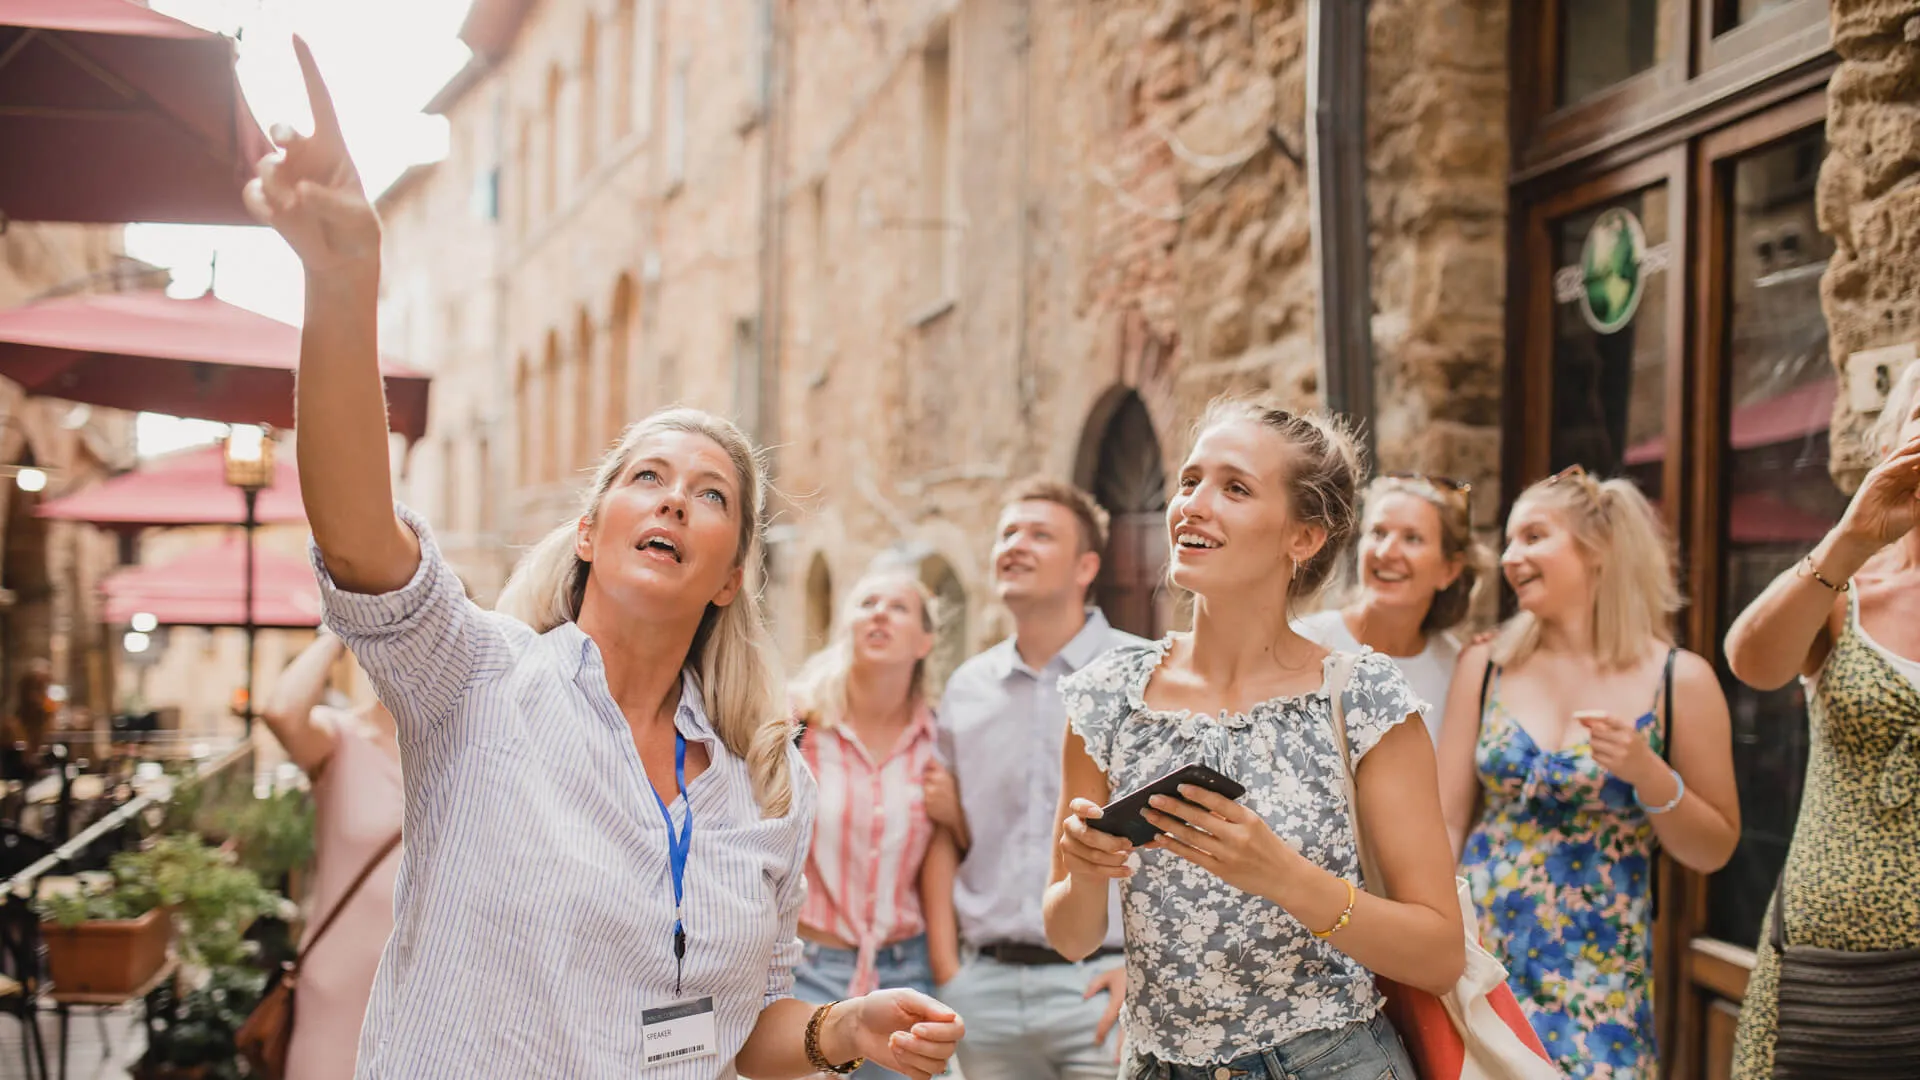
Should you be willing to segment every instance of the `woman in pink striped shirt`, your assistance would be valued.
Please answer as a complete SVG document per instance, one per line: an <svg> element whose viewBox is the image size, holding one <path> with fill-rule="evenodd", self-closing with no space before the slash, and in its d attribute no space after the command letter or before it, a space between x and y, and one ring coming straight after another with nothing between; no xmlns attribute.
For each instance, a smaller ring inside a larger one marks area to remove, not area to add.
<svg viewBox="0 0 1920 1080"><path fill-rule="evenodd" d="M914 988L927 993L958 970L958 945L951 887L959 855L953 836L929 820L924 783L935 758L935 723L925 695L925 662L935 642L931 597L915 576L906 572L883 572L861 579L849 596L849 613L829 646L806 662L792 694L805 730L800 748L818 783L819 800L814 839L806 870L809 887L798 930L806 945L794 995L819 1004L860 995L881 986ZM856 1074L864 1078L896 1075L869 1065Z"/></svg>

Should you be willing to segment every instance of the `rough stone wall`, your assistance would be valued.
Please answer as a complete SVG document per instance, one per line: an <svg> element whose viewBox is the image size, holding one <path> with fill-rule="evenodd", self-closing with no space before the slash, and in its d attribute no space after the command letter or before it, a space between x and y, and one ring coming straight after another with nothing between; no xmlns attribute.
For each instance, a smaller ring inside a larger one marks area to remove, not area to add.
<svg viewBox="0 0 1920 1080"><path fill-rule="evenodd" d="M1421 469L1468 480L1475 484L1477 520L1491 521L1498 508L1501 378L1503 370L1507 216L1507 0L1468 0L1443 5L1407 0L1374 0L1370 23L1369 77L1370 199L1374 233L1375 426L1381 470Z"/></svg>
<svg viewBox="0 0 1920 1080"><path fill-rule="evenodd" d="M752 107L761 76L754 2L651 4L649 121L578 176L576 134L543 128L549 72L560 71L562 125L576 117L585 19L608 25L607 4L559 0L537 7L505 62L452 109L455 153L501 109L504 202L493 277L451 235L474 224L436 207L464 204L474 168L441 168L389 208L390 299L474 326L488 289L500 305L496 326L471 329L461 350L437 347L433 432L412 465L431 517L448 470L474 466L472 426L532 417L525 437L496 434L491 481L509 490L500 539L524 543L568 511L572 476L512 467L523 441L542 448L579 426L578 386L606 387L611 295L626 274L641 297L628 353L628 415L671 400L735 410L743 328L762 318L777 337L773 432L783 490L768 587L782 644L795 659L834 598L877 556L915 560L931 582L951 577L969 649L1005 632L987 586L987 552L999 496L1008 481L1037 470L1071 478L1117 394L1139 393L1170 471L1202 406L1223 391L1268 391L1296 408L1316 403L1319 366L1306 173L1272 141L1305 152L1305 0L1107 0L1069 4L1025 2L784 3L786 82L772 85L778 118L773 218L761 201L767 118ZM1428 9L1409 0L1376 0L1372 40L1373 207L1382 448L1387 464L1493 477L1504 247L1505 6L1494 0ZM931 45L945 35L950 84L945 205L929 206ZM685 176L672 181L669 117L677 77L687 86ZM773 307L763 312L762 235L778 237ZM572 366L582 310L596 342L584 374ZM538 370L551 337L562 369L521 382L520 361ZM551 155L560 184L550 212L539 188ZM487 370L484 393L453 386ZM506 341L490 369L482 342Z"/></svg>
<svg viewBox="0 0 1920 1080"><path fill-rule="evenodd" d="M1828 85L1828 151L1818 182L1819 227L1834 239L1836 248L1822 281L1823 308L1829 325L1831 352L1844 387L1848 381L1847 358L1859 350L1920 341L1920 175L1920 15L1909 0L1834 0L1832 10L1833 47L1843 61ZM1831 469L1839 483L1850 489L1873 462L1864 438L1875 415L1853 411L1842 393L1832 427Z"/></svg>
<svg viewBox="0 0 1920 1080"><path fill-rule="evenodd" d="M823 566L835 591L888 549L952 566L968 596L970 648L1005 632L989 593L986 557L998 495L1007 480L1035 470L1071 477L1117 387L1136 391L1147 406L1169 472L1182 452L1191 420L1219 393L1264 391L1297 408L1316 404L1319 362L1306 173L1267 137L1270 126L1294 152L1305 150L1306 4L1241 0L1109 0L1100 4L908 5L855 13L831 6L800 17L786 244L787 485L803 493L788 567ZM1381 456L1389 466L1426 468L1474 479L1490 516L1496 501L1505 229L1506 4L1495 0L1446 7L1377 0L1369 49ZM911 210L920 150L913 51L933 20L952 17L964 103L961 283L953 310L916 324L915 238L884 223ZM780 584L781 636L795 652L821 601L798 569ZM1006 59L979 51L997 40L1014 44Z"/></svg>

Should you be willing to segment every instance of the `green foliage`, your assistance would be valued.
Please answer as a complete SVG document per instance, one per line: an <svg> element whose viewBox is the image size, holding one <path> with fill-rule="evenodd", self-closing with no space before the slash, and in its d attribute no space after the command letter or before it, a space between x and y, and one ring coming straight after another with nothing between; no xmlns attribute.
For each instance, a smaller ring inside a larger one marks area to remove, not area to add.
<svg viewBox="0 0 1920 1080"><path fill-rule="evenodd" d="M251 951L243 935L256 918L281 910L283 898L262 886L257 874L238 866L233 854L209 846L196 835L156 836L139 850L117 854L111 862L107 883L84 887L72 896L45 899L37 904L42 918L70 927L91 918L130 918L161 906L172 908L178 925L181 958L189 963L210 968L243 963Z"/></svg>
<svg viewBox="0 0 1920 1080"><path fill-rule="evenodd" d="M237 846L241 865L253 871L264 881L279 882L295 869L308 865L314 857L315 845L314 807L308 791L288 789L264 798L250 798L236 808L224 809L222 813L227 832Z"/></svg>
<svg viewBox="0 0 1920 1080"><path fill-rule="evenodd" d="M224 967L214 969L204 985L178 998L171 1006L156 1009L155 1032L144 1061L145 1065L178 1068L206 1067L206 1076L223 1080L238 1080L246 1074L234 1046L235 1035L262 996L266 976L249 968Z"/></svg>
<svg viewBox="0 0 1920 1080"><path fill-rule="evenodd" d="M177 786L159 831L163 833L196 833L215 843L234 842L242 865L270 883L282 882L291 871L309 864L315 854L314 810L310 792L296 789L280 791L266 798L256 798L250 788L233 782L216 784L188 778Z"/></svg>
<svg viewBox="0 0 1920 1080"><path fill-rule="evenodd" d="M43 920L53 922L64 928L71 928L88 921L137 919L154 908L150 892L140 892L130 889L83 889L44 898L36 903Z"/></svg>

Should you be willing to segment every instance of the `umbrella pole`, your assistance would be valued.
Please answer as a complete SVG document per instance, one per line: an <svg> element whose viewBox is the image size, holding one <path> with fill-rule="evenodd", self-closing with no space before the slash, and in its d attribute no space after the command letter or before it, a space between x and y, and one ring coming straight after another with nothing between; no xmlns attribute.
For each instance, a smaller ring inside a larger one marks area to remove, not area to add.
<svg viewBox="0 0 1920 1080"><path fill-rule="evenodd" d="M254 613L255 571L255 533L257 525L257 512L258 488L247 487L242 489L245 506L246 565L245 570L245 629L247 637L246 706L244 718L246 736L251 739L256 711L255 686L255 671L257 630Z"/></svg>

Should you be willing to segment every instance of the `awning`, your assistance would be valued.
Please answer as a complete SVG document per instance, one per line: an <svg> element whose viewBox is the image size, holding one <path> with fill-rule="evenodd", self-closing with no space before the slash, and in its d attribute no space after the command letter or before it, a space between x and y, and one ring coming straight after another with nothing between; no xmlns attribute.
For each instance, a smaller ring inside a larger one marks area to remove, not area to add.
<svg viewBox="0 0 1920 1080"><path fill-rule="evenodd" d="M187 450L142 462L136 468L63 497L41 503L36 509L38 516L122 529L244 523L244 500L239 490L225 483L224 452L218 445ZM297 471L289 453L276 456L274 483L261 491L257 505L257 520L261 525L305 522Z"/></svg>
<svg viewBox="0 0 1920 1080"><path fill-rule="evenodd" d="M1734 408L1731 418L1729 444L1733 450L1746 450L1800 439L1829 429L1837 394L1837 382L1830 374L1817 381L1806 383L1770 397ZM1626 465L1643 465L1663 460L1665 453L1664 434L1630 448L1623 459Z"/></svg>
<svg viewBox="0 0 1920 1080"><path fill-rule="evenodd" d="M273 149L246 104L235 74L233 42L124 0L0 0L0 189L0 212L15 220L113 223L142 221L221 224L251 224L240 193L258 161Z"/></svg>
<svg viewBox="0 0 1920 1080"><path fill-rule="evenodd" d="M294 373L299 355L300 329L206 295L184 300L149 291L56 298L0 311L0 375L19 383L28 394L55 397L99 406L234 423L263 423L286 429L293 426ZM382 361L391 428L415 441L426 429L429 377L399 364Z"/></svg>
<svg viewBox="0 0 1920 1080"><path fill-rule="evenodd" d="M245 553L244 533L238 532L159 564L131 566L109 574L101 584L105 605L104 620L111 625L127 625L136 613L151 613L162 626L245 627ZM271 628L313 628L320 623L320 601L314 573L308 561L263 548L256 548L254 614L253 625Z"/></svg>
<svg viewBox="0 0 1920 1080"><path fill-rule="evenodd" d="M1728 541L1737 545L1808 544L1817 542L1826 535L1834 524L1834 520L1797 507L1771 492L1749 492L1734 495L1729 503Z"/></svg>

